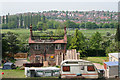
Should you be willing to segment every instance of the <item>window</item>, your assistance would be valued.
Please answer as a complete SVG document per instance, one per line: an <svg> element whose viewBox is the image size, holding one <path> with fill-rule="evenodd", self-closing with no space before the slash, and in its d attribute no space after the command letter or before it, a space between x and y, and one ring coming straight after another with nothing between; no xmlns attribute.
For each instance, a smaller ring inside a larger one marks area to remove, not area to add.
<svg viewBox="0 0 120 80"><path fill-rule="evenodd" d="M63 71L66 72L70 72L70 66L63 66Z"/></svg>
<svg viewBox="0 0 120 80"><path fill-rule="evenodd" d="M40 45L35 45L34 48L36 50L40 50Z"/></svg>
<svg viewBox="0 0 120 80"><path fill-rule="evenodd" d="M49 45L46 45L46 49L48 50L49 49Z"/></svg>
<svg viewBox="0 0 120 80"><path fill-rule="evenodd" d="M61 44L55 44L55 49L61 49Z"/></svg>
<svg viewBox="0 0 120 80"><path fill-rule="evenodd" d="M84 66L79 67L82 69L80 70L84 70Z"/></svg>
<svg viewBox="0 0 120 80"><path fill-rule="evenodd" d="M87 71L95 71L95 70L94 66L87 66Z"/></svg>

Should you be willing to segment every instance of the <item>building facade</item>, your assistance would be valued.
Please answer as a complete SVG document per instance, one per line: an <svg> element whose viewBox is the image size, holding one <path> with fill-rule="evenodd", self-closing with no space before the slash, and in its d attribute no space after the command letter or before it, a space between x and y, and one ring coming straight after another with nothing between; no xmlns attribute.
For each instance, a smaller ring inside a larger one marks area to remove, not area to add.
<svg viewBox="0 0 120 80"><path fill-rule="evenodd" d="M32 24L30 27L30 33L29 42L30 52L29 50L30 56L29 54L30 62L33 63L42 63L47 62L48 64L49 65L53 65L51 66L56 65L60 65L61 61L63 61L65 58L66 49L67 41L66 27L64 27L64 36L38 36L34 36L32 32ZM42 37L47 37L47 38L49 37L49 39L42 39ZM56 37L61 39L55 39L52 37Z"/></svg>

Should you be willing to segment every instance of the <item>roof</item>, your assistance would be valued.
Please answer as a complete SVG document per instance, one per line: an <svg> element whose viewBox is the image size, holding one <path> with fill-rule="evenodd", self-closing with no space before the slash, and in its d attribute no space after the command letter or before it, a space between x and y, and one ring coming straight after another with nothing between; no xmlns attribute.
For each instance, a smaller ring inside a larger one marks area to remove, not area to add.
<svg viewBox="0 0 120 80"><path fill-rule="evenodd" d="M27 69L32 70L34 69L37 70L60 70L60 68L54 67L32 67Z"/></svg>
<svg viewBox="0 0 120 80"><path fill-rule="evenodd" d="M8 62L3 65L12 65L13 63Z"/></svg>
<svg viewBox="0 0 120 80"><path fill-rule="evenodd" d="M113 62L109 61L110 62L104 62L106 65L111 66L118 66L118 61Z"/></svg>
<svg viewBox="0 0 120 80"><path fill-rule="evenodd" d="M67 43L67 42L66 38L61 40L49 41L50 42L42 41L36 41L31 39L31 37L29 37L29 44L32 43Z"/></svg>
<svg viewBox="0 0 120 80"><path fill-rule="evenodd" d="M118 59L118 56L120 59L120 53L109 53L109 57L110 55Z"/></svg>
<svg viewBox="0 0 120 80"><path fill-rule="evenodd" d="M65 63L66 62L85 62L92 63L89 61L80 59L76 60L77 59L73 60L75 59L67 59L69 60L65 60L61 62L61 65Z"/></svg>

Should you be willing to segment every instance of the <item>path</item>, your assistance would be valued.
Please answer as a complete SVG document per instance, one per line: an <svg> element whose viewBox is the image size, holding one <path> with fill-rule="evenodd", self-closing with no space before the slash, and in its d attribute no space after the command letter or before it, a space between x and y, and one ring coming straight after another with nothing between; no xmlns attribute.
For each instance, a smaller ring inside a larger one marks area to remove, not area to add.
<svg viewBox="0 0 120 80"><path fill-rule="evenodd" d="M17 60L14 64L17 66L23 66L24 63L28 63L30 62L26 60L28 59L23 59L25 58L21 59L15 59Z"/></svg>

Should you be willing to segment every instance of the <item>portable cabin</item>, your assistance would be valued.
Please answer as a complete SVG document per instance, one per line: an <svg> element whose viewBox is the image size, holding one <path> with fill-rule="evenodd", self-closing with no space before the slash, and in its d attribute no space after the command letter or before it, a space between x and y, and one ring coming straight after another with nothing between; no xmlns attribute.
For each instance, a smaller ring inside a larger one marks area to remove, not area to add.
<svg viewBox="0 0 120 80"><path fill-rule="evenodd" d="M118 61L113 62L109 61L111 62L104 62L105 73L105 77L110 78L117 78L118 76Z"/></svg>
<svg viewBox="0 0 120 80"><path fill-rule="evenodd" d="M25 73L26 77L43 77L50 76L48 77L53 76L59 77L60 73L60 68L52 67L32 67L28 68L30 67L25 67Z"/></svg>
<svg viewBox="0 0 120 80"><path fill-rule="evenodd" d="M82 60L64 60L61 64L61 69L60 74L61 72L61 78L98 78L99 76L99 75L98 71L94 65L94 63L93 65L90 61Z"/></svg>
<svg viewBox="0 0 120 80"><path fill-rule="evenodd" d="M3 69L15 69L15 65L12 63L8 62L3 65Z"/></svg>

